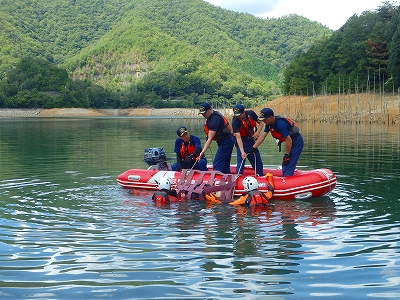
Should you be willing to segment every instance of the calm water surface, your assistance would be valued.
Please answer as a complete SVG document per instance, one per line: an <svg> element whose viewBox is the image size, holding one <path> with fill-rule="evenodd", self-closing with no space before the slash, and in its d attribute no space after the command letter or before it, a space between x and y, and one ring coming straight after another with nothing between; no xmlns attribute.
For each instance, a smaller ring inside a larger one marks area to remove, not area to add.
<svg viewBox="0 0 400 300"><path fill-rule="evenodd" d="M208 206L199 202L178 203L165 207L157 207L151 202L151 193L139 192L132 194L116 185L116 176L129 168L144 168L143 149L149 147L163 147L172 158L176 127L185 125L204 142L201 119L187 120L126 118L0 119L0 299L226 299L230 298L263 299L400 299L400 208L399 204L400 138L398 125L303 123L301 129L305 139L305 146L298 168L303 169L328 167L334 171L338 179L337 188L326 197L303 201L273 201L270 210L256 215L247 210L224 205ZM277 166L283 157L270 137L260 147L265 165ZM207 154L209 161L215 151L213 147Z"/></svg>

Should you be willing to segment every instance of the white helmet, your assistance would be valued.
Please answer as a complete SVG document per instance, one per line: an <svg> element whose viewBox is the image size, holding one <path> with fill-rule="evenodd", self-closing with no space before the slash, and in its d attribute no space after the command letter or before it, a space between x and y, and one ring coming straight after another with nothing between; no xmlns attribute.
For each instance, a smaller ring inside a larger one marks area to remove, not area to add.
<svg viewBox="0 0 400 300"><path fill-rule="evenodd" d="M258 189L258 184L257 180L254 177L248 176L243 179L242 183L246 192L250 192L250 191Z"/></svg>
<svg viewBox="0 0 400 300"><path fill-rule="evenodd" d="M169 178L167 177L162 177L159 182L158 185L158 189L161 190L165 189L166 190L170 190L171 188L171 182Z"/></svg>

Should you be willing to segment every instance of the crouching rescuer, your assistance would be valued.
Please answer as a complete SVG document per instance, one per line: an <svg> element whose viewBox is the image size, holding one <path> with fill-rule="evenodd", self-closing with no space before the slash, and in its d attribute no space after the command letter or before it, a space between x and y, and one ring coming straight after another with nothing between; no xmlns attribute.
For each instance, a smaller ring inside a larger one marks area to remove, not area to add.
<svg viewBox="0 0 400 300"><path fill-rule="evenodd" d="M258 190L259 187L258 182L255 177L248 176L244 178L242 182L244 189L246 193L242 195L239 199L229 203L231 205L243 205L249 207L267 207L271 198L272 198L274 190L273 175L268 172L265 176L268 180L268 192L262 192Z"/></svg>

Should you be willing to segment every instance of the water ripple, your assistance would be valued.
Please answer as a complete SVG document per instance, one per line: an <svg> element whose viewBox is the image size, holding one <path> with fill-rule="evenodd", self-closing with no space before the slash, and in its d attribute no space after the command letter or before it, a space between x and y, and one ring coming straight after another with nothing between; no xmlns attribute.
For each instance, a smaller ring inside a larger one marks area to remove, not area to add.
<svg viewBox="0 0 400 300"><path fill-rule="evenodd" d="M143 157L135 151L148 141L132 139L136 132L153 132L150 121L138 122L113 120L114 127L108 127L100 120L65 122L75 130L62 130L55 141L46 124L34 122L35 132L47 132L39 137L34 150L21 144L18 160L15 159L15 134L26 135L26 145L32 145L33 132L14 132L17 125L9 126L9 144L2 131L2 143L11 150L7 160L1 159L3 179L0 184L0 298L5 299L94 299L101 298L132 299L277 299L308 299L317 298L338 299L397 298L400 292L399 255L399 214L397 181L399 169L397 146L385 151L387 143L380 138L378 144L372 139L376 134L365 134L365 142L356 149L349 142L354 131L339 132L337 123L325 138L314 132L304 136L309 141L301 158L303 168L332 167L338 179L337 188L327 196L305 201L272 201L269 210L254 212L245 208L191 201L163 206L153 205L150 192L131 192L117 187L115 177L130 164L141 165ZM279 163L282 156L265 142L267 163ZM176 137L175 130L170 129L170 139L154 142L171 146ZM169 128L179 124L157 120L157 128ZM198 132L203 132L199 121ZM382 136L389 130L385 126Z"/></svg>

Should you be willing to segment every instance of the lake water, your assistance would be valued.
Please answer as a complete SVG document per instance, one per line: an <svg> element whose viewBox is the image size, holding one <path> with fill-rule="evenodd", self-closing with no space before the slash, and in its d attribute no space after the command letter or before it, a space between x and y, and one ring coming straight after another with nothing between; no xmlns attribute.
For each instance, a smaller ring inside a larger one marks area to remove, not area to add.
<svg viewBox="0 0 400 300"><path fill-rule="evenodd" d="M35 119L0 119L0 299L7 299L240 299L400 299L400 207L399 203L400 139L399 125L367 124L300 123L306 145L298 165L298 169L327 168L334 170L338 180L336 189L323 198L300 201L273 201L269 211L253 214L248 210L225 205L208 206L204 203L191 201L158 208L151 202L151 192L132 193L117 186L116 177L126 169L148 167L143 161L144 147L163 147L171 158L177 127L184 125L204 142L203 119L92 118ZM260 147L265 166L278 166L282 158L273 139L268 137ZM209 162L215 150L206 152Z"/></svg>

